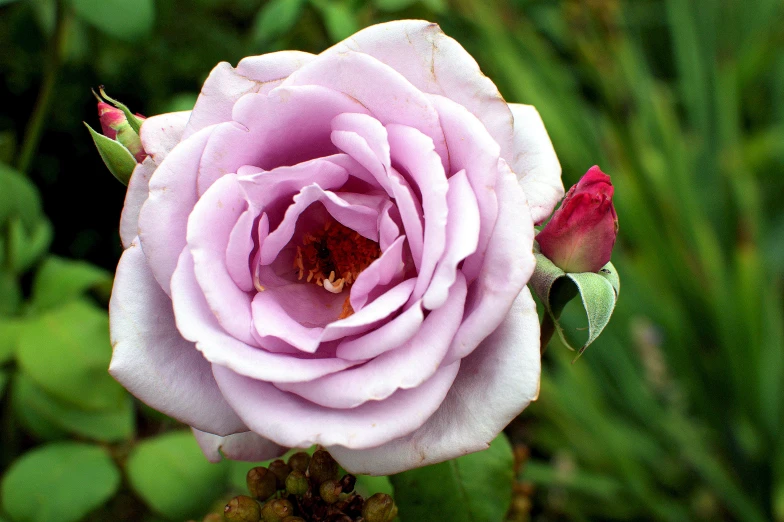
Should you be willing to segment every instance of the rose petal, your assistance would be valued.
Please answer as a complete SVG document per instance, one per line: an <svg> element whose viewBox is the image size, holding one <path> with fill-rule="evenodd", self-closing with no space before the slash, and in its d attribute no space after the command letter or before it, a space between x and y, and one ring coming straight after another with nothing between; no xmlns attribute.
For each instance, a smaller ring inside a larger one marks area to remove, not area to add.
<svg viewBox="0 0 784 522"><path fill-rule="evenodd" d="M200 159L209 138L216 127L208 127L181 142L163 161L149 180L149 195L139 214L139 238L153 274L163 290L170 296L170 280L180 254L185 246L188 217L197 200L196 183Z"/></svg>
<svg viewBox="0 0 784 522"><path fill-rule="evenodd" d="M227 62L221 62L213 69L203 86L184 134L184 139L210 125L230 121L233 107L237 100L247 93L266 92L278 85L294 71L316 56L298 51L283 51L242 59L235 70Z"/></svg>
<svg viewBox="0 0 784 522"><path fill-rule="evenodd" d="M224 400L211 374L210 365L191 343L182 338L176 328L170 300L155 282L139 243L135 241L123 254L118 265L110 303L110 329L113 351L109 372L129 391L150 406L189 425L218 434L226 435L247 429Z"/></svg>
<svg viewBox="0 0 784 522"><path fill-rule="evenodd" d="M493 82L483 74L475 60L458 42L444 34L437 24L421 20L403 20L374 25L362 30L324 52L319 57L355 51L369 54L397 71L422 92L444 96L465 107L481 121L492 137L501 147L501 156L508 159L513 156L512 119L509 109ZM453 166L451 171L461 170Z"/></svg>
<svg viewBox="0 0 784 522"><path fill-rule="evenodd" d="M340 149L348 154L365 168L372 176L374 181L391 196L393 195L387 177L387 172L391 166L390 151L386 129L377 119L369 115L352 113L344 113L335 117L332 121L332 128L331 141Z"/></svg>
<svg viewBox="0 0 784 522"><path fill-rule="evenodd" d="M381 286L386 286L404 275L403 250L405 243L405 236L400 236L395 241L379 258L375 260L364 270L360 273L350 290L350 301L353 311L359 311L364 307L368 300L372 291Z"/></svg>
<svg viewBox="0 0 784 522"><path fill-rule="evenodd" d="M356 100L384 125L396 123L416 128L433 140L436 151L444 163L444 170L449 171L449 158L438 116L426 96L399 73L389 66L367 54L348 51L340 53L324 53L294 73L283 82L282 86L309 85L320 85L345 94Z"/></svg>
<svg viewBox="0 0 784 522"><path fill-rule="evenodd" d="M196 281L193 271L193 260L189 250L185 248L172 280L172 299L178 329L184 338L196 343L196 347L213 366L220 365L253 379L280 382L308 381L336 371L340 371L357 363L336 358L307 358L303 356L295 357L267 352L263 349L250 346L227 334L221 327L210 310Z"/></svg>
<svg viewBox="0 0 784 522"><path fill-rule="evenodd" d="M138 236L139 232L138 222L141 208L148 198L149 190L149 179L156 170L157 164L148 156L144 161L136 166L129 181L126 193L125 200L121 215L119 231L123 247L128 248L133 240Z"/></svg>
<svg viewBox="0 0 784 522"><path fill-rule="evenodd" d="M215 463L222 461L224 457L231 460L254 462L272 459L282 455L288 450L250 431L230 435L223 437L192 428L193 433L202 451L210 462Z"/></svg>
<svg viewBox="0 0 784 522"><path fill-rule="evenodd" d="M168 154L183 138L183 134L187 123L191 115L191 111L182 111L153 116L145 119L142 123L139 136L144 150L152 159L159 166Z"/></svg>
<svg viewBox="0 0 784 522"><path fill-rule="evenodd" d="M249 209L243 212L233 227L229 237L224 259L227 271L235 285L246 293L254 290L253 274L250 269L250 256L254 248L253 236L256 213Z"/></svg>
<svg viewBox="0 0 784 522"><path fill-rule="evenodd" d="M444 306L430 313L416 334L404 344L393 350L387 351L362 365L305 383L283 383L277 385L279 389L292 392L314 403L331 408L354 408L371 400L375 401L384 400L399 389L409 389L419 386L436 372L447 351L451 340L460 324L466 295L465 279L460 275L450 291L449 298Z"/></svg>
<svg viewBox="0 0 784 522"><path fill-rule="evenodd" d="M421 303L415 303L394 318L374 329L353 339L345 340L338 345L336 352L336 356L344 359L358 361L368 360L385 352L401 346L414 336L418 331L424 319L424 314Z"/></svg>
<svg viewBox="0 0 784 522"><path fill-rule="evenodd" d="M470 288L463 322L454 339L446 361L458 360L466 356L502 322L514 300L532 274L536 264L533 254L534 230L525 198L514 174L502 159L499 166L503 173L496 189L498 196L498 217L493 230L479 275Z"/></svg>
<svg viewBox="0 0 784 522"><path fill-rule="evenodd" d="M418 387L407 390L399 390L384 401L371 401L352 409L340 409L324 408L289 393L283 392L271 384L242 376L220 366L213 366L214 375L225 397L247 424L250 429L260 435L287 447L309 447L315 444L330 446L337 444L354 448L371 448L407 434L422 425L436 410L443 400L453 382L459 368L459 362L438 370L432 378Z"/></svg>
<svg viewBox="0 0 784 522"><path fill-rule="evenodd" d="M520 181L528 201L534 223L539 224L550 216L555 206L564 196L564 189L561 179L561 167L541 118L534 106L518 104L508 104L514 116L514 155L510 165Z"/></svg>
<svg viewBox="0 0 784 522"><path fill-rule="evenodd" d="M460 372L441 406L418 430L387 443L373 448L359 450L335 444L327 448L336 460L348 471L355 474L388 475L444 461L487 448L490 443L510 421L538 396L540 372L539 329L536 307L528 289L524 288L501 324L471 355L462 361Z"/></svg>

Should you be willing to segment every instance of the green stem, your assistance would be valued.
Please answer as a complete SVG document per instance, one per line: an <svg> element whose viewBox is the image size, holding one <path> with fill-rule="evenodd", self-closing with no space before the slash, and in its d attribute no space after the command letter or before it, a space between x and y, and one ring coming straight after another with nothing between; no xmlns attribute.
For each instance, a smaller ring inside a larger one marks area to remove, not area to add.
<svg viewBox="0 0 784 522"><path fill-rule="evenodd" d="M555 324L550 314L546 310L543 317L540 333L540 353L543 355L552 337L555 332Z"/></svg>
<svg viewBox="0 0 784 522"><path fill-rule="evenodd" d="M31 116L26 129L22 146L16 165L17 169L23 173L27 173L37 150L48 112L61 64L62 53L65 42L67 14L62 0L55 0L55 26L53 35L48 45L46 66L40 90Z"/></svg>

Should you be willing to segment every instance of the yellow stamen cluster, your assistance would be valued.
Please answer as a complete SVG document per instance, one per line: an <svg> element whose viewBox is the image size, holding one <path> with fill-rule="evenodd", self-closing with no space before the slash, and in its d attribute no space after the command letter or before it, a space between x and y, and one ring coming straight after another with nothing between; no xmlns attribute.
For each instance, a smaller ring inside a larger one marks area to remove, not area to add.
<svg viewBox="0 0 784 522"><path fill-rule="evenodd" d="M359 274L363 270L379 257L380 251L378 244L343 225L331 219L325 223L323 229L303 235L302 245L298 246L293 265L298 272L298 279L321 286L331 293L340 293L354 282ZM346 308L344 303L344 314Z"/></svg>

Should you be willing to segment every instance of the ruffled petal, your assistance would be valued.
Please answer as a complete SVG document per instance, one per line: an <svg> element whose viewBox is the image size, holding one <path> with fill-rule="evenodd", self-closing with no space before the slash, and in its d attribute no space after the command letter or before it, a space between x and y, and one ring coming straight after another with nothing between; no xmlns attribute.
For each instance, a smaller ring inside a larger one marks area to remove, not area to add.
<svg viewBox="0 0 784 522"><path fill-rule="evenodd" d="M183 138L183 134L187 123L191 115L191 111L184 111L180 112L168 113L149 117L143 121L140 130L140 138L145 153L149 155L156 164L159 166L168 154Z"/></svg>
<svg viewBox="0 0 784 522"><path fill-rule="evenodd" d="M348 471L355 474L388 475L444 461L487 448L504 427L538 396L540 374L539 329L536 307L529 291L526 287L516 299L501 325L468 357L463 359L459 374L441 406L422 427L412 433L377 447L359 450L336 444L327 448L336 460Z"/></svg>
<svg viewBox="0 0 784 522"><path fill-rule="evenodd" d="M539 114L533 106L518 104L508 104L514 116L514 155L510 165L520 181L528 201L534 223L539 224L549 217L555 206L564 197L564 189L561 178L561 168L552 144Z"/></svg>
<svg viewBox="0 0 784 522"><path fill-rule="evenodd" d="M119 231L123 247L128 248L134 239L138 236L139 232L138 222L141 208L148 198L149 190L149 182L150 178L157 168L157 164L149 157L136 166L129 181L126 193L125 200L121 215Z"/></svg>
<svg viewBox="0 0 784 522"><path fill-rule="evenodd" d="M226 435L247 429L223 398L211 373L211 365L193 345L182 337L176 327L170 300L154 280L139 242L134 242L123 254L118 265L110 303L110 329L113 354L109 372L131 393L150 406L189 425L218 434Z"/></svg>

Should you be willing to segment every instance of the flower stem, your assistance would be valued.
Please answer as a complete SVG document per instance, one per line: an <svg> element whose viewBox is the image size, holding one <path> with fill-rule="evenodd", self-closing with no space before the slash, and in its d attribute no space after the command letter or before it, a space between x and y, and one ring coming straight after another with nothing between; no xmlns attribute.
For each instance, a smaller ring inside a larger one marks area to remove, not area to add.
<svg viewBox="0 0 784 522"><path fill-rule="evenodd" d="M545 351L555 331L555 324L550 314L545 310L540 331L540 354L544 354Z"/></svg>
<svg viewBox="0 0 784 522"><path fill-rule="evenodd" d="M40 90L31 116L26 128L21 150L17 159L16 166L20 172L27 173L38 147L47 114L48 114L51 101L61 64L61 57L66 38L67 13L62 0L55 0L55 26L53 35L48 44L46 66Z"/></svg>

